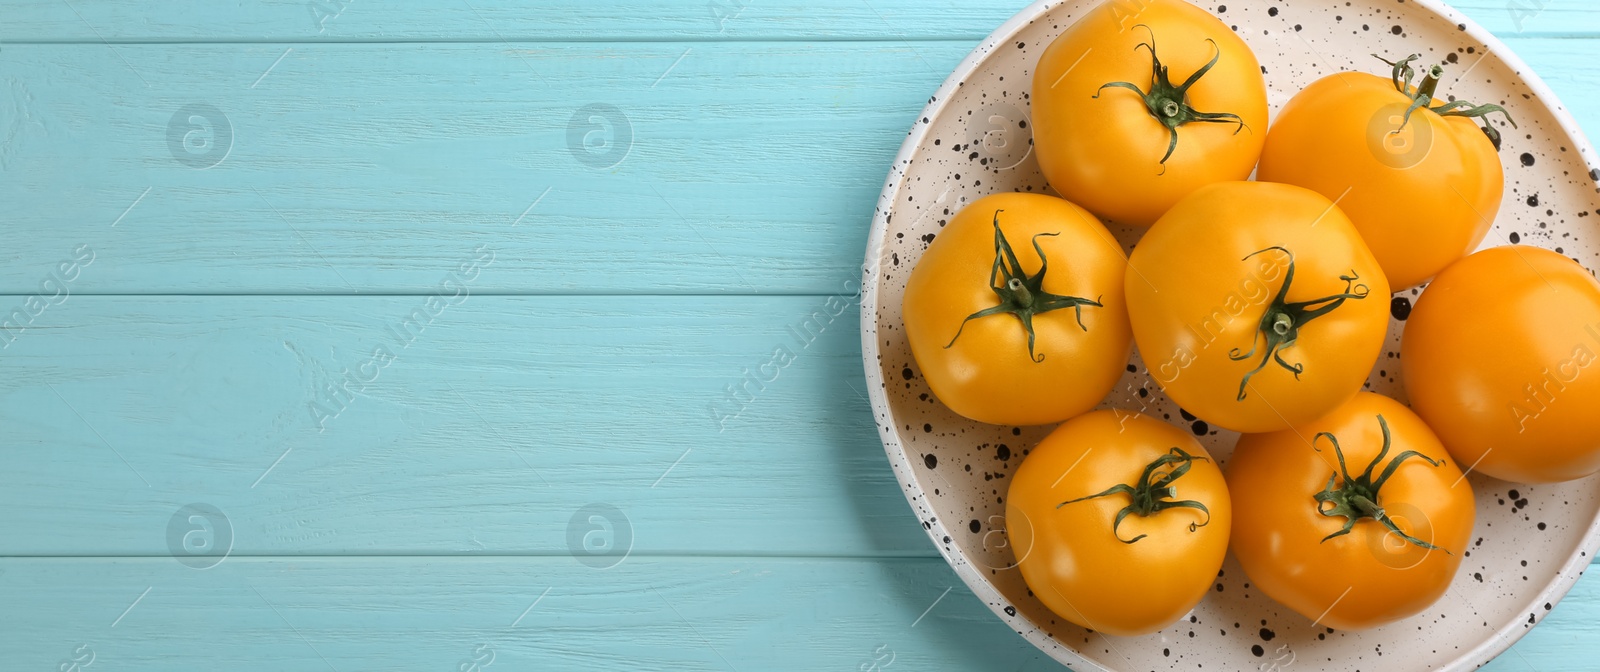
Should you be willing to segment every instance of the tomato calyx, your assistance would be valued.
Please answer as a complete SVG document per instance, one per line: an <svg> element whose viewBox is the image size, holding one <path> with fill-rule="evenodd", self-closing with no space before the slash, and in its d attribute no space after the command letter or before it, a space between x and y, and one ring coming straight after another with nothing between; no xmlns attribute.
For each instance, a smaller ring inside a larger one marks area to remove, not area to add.
<svg viewBox="0 0 1600 672"><path fill-rule="evenodd" d="M1043 353L1035 355L1035 333L1032 320L1035 315L1069 307L1074 308L1078 324L1084 331L1088 330L1082 319L1083 306L1103 307L1099 300L1052 294L1044 291L1042 286L1048 266L1048 259L1036 240L1040 236L1058 236L1060 233L1038 233L1030 240L1041 261L1039 271L1031 276L1026 273L1005 237L998 221L1003 209L996 209L993 220L996 255L990 278L991 288L1000 300L999 304L967 316L945 349L952 347L969 321L1001 313L1009 313L1017 316L1028 335L1029 358L1036 363L1044 361Z"/></svg>
<svg viewBox="0 0 1600 672"><path fill-rule="evenodd" d="M1165 510L1175 508L1187 508L1196 509L1206 514L1206 520L1198 523L1191 522L1189 526L1191 532L1208 524L1210 519L1210 512L1203 503L1193 500L1168 501L1177 495L1172 483L1190 470L1195 460L1210 461L1206 458L1191 455L1175 445L1169 452L1147 465L1135 485L1118 484L1096 494L1063 502L1057 505L1057 509L1070 504L1119 493L1129 494L1131 503L1116 514L1113 524L1113 534L1121 543L1132 544L1149 535L1141 534L1130 540L1124 540L1117 533L1120 523L1129 515L1148 517ZM1173 467L1157 476L1156 471L1167 466Z"/></svg>
<svg viewBox="0 0 1600 672"><path fill-rule="evenodd" d="M1481 119L1481 128L1496 150L1500 150L1502 142L1501 134L1488 122L1487 115L1499 112L1515 129L1518 125L1503 107L1491 104L1479 105L1460 100L1454 100L1437 107L1432 106L1439 79L1443 73L1443 66L1436 64L1431 66L1419 85L1413 88L1411 83L1417 73L1410 63L1420 58L1420 54L1413 54L1397 62L1392 62L1373 53L1374 57L1393 67L1391 78L1397 91L1413 100L1406 112L1401 124L1393 133L1397 133L1405 128L1413 112L1419 109L1427 109L1441 116L1456 116Z"/></svg>
<svg viewBox="0 0 1600 672"><path fill-rule="evenodd" d="M1365 299L1371 291L1365 284L1354 284L1361 278L1353 269L1350 275L1342 275L1338 278L1346 282L1346 290L1342 293L1302 302L1286 302L1286 296L1294 279L1295 265L1293 253L1280 246L1272 246L1247 255L1241 261L1246 261L1257 255L1275 250L1288 255L1288 264L1283 284L1265 312L1253 337L1251 350L1246 353L1235 347L1228 353L1232 361L1242 361L1253 357L1264 341L1265 350L1257 367L1245 374L1241 381L1237 401L1243 401L1247 395L1247 387L1251 378L1265 368L1270 360L1293 373L1297 381L1304 370L1304 363L1289 364L1282 358L1281 351L1296 344L1300 328L1315 319L1332 312L1349 299Z"/></svg>
<svg viewBox="0 0 1600 672"><path fill-rule="evenodd" d="M1383 437L1382 449L1360 476L1352 477L1349 473L1337 438L1331 432L1320 432L1312 440L1313 449L1320 451L1315 441L1325 437L1335 450L1339 466L1339 473L1333 474L1324 490L1313 495L1319 514L1330 517L1346 517L1343 528L1323 538L1321 542L1350 533L1357 521L1371 517L1405 540L1422 548L1450 552L1401 531L1378 502L1381 488L1407 458L1419 457L1435 468L1442 464L1417 451L1405 451L1389 461L1380 475L1374 480L1372 471L1383 461L1391 446L1391 434L1386 421L1380 413L1377 418ZM1335 487L1342 475L1343 486ZM1324 508L1323 504L1332 504L1331 508Z"/></svg>
<svg viewBox="0 0 1600 672"><path fill-rule="evenodd" d="M1178 142L1178 128L1183 125L1196 122L1213 123L1237 123L1235 135L1247 127L1242 118L1232 113L1211 113L1198 111L1187 103L1187 91L1220 61L1221 51L1214 40L1206 39L1218 50L1210 62L1192 74L1181 85L1174 85L1169 78L1168 67L1162 64L1157 54L1153 30L1146 24L1137 24L1151 33L1150 42L1137 44L1134 50L1143 47L1150 51L1152 63L1152 77L1148 93L1131 82L1112 82L1103 85L1092 98L1098 99L1105 88L1123 88L1139 93L1150 115L1166 127L1170 137L1168 149L1160 162L1165 173L1165 165L1176 149Z"/></svg>

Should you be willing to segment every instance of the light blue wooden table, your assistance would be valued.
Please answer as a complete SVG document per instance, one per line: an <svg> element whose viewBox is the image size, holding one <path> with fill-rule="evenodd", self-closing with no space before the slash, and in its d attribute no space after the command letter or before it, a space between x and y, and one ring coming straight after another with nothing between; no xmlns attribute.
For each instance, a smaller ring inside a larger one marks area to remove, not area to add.
<svg viewBox="0 0 1600 672"><path fill-rule="evenodd" d="M888 468L866 404L854 310L834 323L758 394L728 392L831 295L851 294L875 197L912 116L969 48L1023 4L1018 0L540 0L318 0L0 1L0 304L15 327L0 338L0 668L7 670L1060 670L999 622L956 579L916 524ZM1473 0L1461 6L1500 35L1552 85L1586 129L1600 129L1600 8L1581 0ZM1587 578L1493 670L1595 669L1600 579Z"/></svg>

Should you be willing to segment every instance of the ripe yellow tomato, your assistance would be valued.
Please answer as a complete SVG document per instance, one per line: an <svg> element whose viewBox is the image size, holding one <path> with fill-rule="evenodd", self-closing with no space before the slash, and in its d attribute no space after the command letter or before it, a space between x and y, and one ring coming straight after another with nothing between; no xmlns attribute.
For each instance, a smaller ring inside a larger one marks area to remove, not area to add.
<svg viewBox="0 0 1600 672"><path fill-rule="evenodd" d="M1432 98L1442 67L1432 66L1419 86L1411 86L1410 59L1395 65L1394 78L1362 73L1340 73L1318 80L1298 94L1282 109L1266 139L1257 179L1305 186L1337 201L1361 233L1396 291L1421 283L1480 245L1501 205L1504 177L1495 142L1484 131L1497 132L1486 119L1481 129L1472 118L1503 110L1493 105L1476 107L1460 102L1436 104Z"/></svg>
<svg viewBox="0 0 1600 672"><path fill-rule="evenodd" d="M1133 251L1124 284L1136 343L1149 373L1171 398L1188 411L1213 424L1243 432L1272 431L1307 422L1327 413L1359 391L1380 351L1388 327L1388 282L1348 219L1326 197L1300 187L1258 182L1232 182L1203 187L1176 205L1151 228Z"/></svg>
<svg viewBox="0 0 1600 672"><path fill-rule="evenodd" d="M1131 352L1131 337L1122 290L1126 256L1105 227L1087 211L1059 198L1038 194L1007 193L984 197L962 209L934 240L911 273L903 299L904 322L913 356L934 394L951 409L968 418L993 424L1032 425L1058 422L1093 408L1120 379Z"/></svg>
<svg viewBox="0 0 1600 672"><path fill-rule="evenodd" d="M1267 135L1268 112L1264 82L1258 61L1243 40L1215 16L1182 0L1110 0L1089 11L1046 48L1034 73L1032 97L1034 144L1043 173L1055 191L1103 217L1122 224L1148 226L1185 195L1206 184L1247 179L1254 168Z"/></svg>
<svg viewBox="0 0 1600 672"><path fill-rule="evenodd" d="M1013 477L1007 496L1006 527L1022 576L1035 595L1056 614L1072 623L1111 635L1130 636L1154 632L1174 622L1198 603L1211 587L1226 553L1232 512L1227 485L1215 461L1189 433L1146 415L1103 409L1073 419L1059 426L1030 453Z"/></svg>
<svg viewBox="0 0 1600 672"><path fill-rule="evenodd" d="M1423 293L1408 319L1401 344L1402 371L1412 406L1435 430L1459 463L1495 478L1524 484L1572 480L1600 471L1600 367L1595 366L1600 348L1600 283L1578 263L1552 251L1524 246L1505 246L1480 251L1446 268Z"/></svg>
<svg viewBox="0 0 1600 672"><path fill-rule="evenodd" d="M1235 508L1231 547L1247 575L1265 594L1322 626L1348 631L1377 626L1416 614L1442 596L1457 571L1470 538L1475 516L1473 489L1428 426L1400 402L1365 391L1324 417L1280 432L1242 435L1227 466L1227 482Z"/></svg>

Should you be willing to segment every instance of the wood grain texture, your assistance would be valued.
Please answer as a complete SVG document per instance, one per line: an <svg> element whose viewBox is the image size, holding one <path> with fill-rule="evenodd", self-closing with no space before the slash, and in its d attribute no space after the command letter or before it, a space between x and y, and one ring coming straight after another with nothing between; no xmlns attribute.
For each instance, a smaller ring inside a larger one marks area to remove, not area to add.
<svg viewBox="0 0 1600 672"><path fill-rule="evenodd" d="M864 400L855 306L823 319L852 293L873 202L911 118L969 48L1026 3L1014 0L390 2L5 0L0 13L0 327L0 583L0 668L54 669L89 652L103 669L461 669L492 651L492 670L551 669L1062 670L1011 632L964 588L916 525L886 464ZM1557 91L1584 128L1600 128L1596 50L1600 10L1577 0L1463 0L1456 5L1501 36ZM1594 658L1600 584L1586 578L1520 643L1486 670L1584 670ZM198 524L176 513L199 502L225 514L231 556L211 569L184 548ZM217 130L193 123L197 103L219 109L233 135L225 153L206 157ZM599 511L609 540L631 536L624 560L584 552ZM615 166L603 155L620 137L593 102L617 109L633 138ZM1285 20L1326 3L1283 0ZM748 380L776 361L787 361L771 383Z"/></svg>
<svg viewBox="0 0 1600 672"><path fill-rule="evenodd" d="M361 0L224 0L212 2L201 0L106 2L43 0L13 0L7 3L7 21L0 25L0 41L71 41L76 42L178 40L291 42L357 40L477 40L548 41L552 40L855 39L979 39L1030 3L1023 0L777 0L631 0L603 3L558 0L530 3L503 0L368 2ZM1581 0L1460 0L1452 4L1489 29L1501 35L1592 35L1600 33L1600 18ZM1307 0L1264 2L1214 0L1197 4L1213 8L1231 5L1230 11L1248 11L1251 5L1277 6L1291 18L1296 11L1319 11L1324 5Z"/></svg>
<svg viewBox="0 0 1600 672"><path fill-rule="evenodd" d="M231 519L241 554L565 554L569 519L586 503L609 503L631 518L636 553L934 556L888 468L864 397L856 309L849 297L463 297L433 317L421 297L73 297L43 313L0 352L0 422L7 434L0 456L0 506L11 513L0 555L158 555L168 553L165 525L180 507L198 501L218 507ZM481 278L499 271L499 261L481 268Z"/></svg>
<svg viewBox="0 0 1600 672"><path fill-rule="evenodd" d="M0 198L6 204L0 288L31 293L50 264L81 243L101 251L101 261L74 288L97 293L427 292L464 247L492 242L506 260L479 290L523 293L712 292L759 293L828 292L857 277L872 206L910 117L969 47L961 43L842 43L435 45L244 45L6 46L0 63L3 109Z"/></svg>
<svg viewBox="0 0 1600 672"><path fill-rule="evenodd" d="M0 559L0 596L7 605L40 605L44 609L0 609L0 656L14 669L47 669L92 651L95 666L121 670L224 669L361 670L452 669L492 651L490 670L869 670L876 658L880 670L1039 672L1064 669L1014 635L967 590L940 559L802 560L779 558L631 558L604 571L581 565L568 558L355 558L231 559L201 572L168 559ZM1583 582L1516 646L1484 669L1500 672L1582 669L1592 649L1593 622L1600 617L1600 583ZM1246 628L1237 640L1242 650L1260 641ZM1314 660L1303 660L1284 669L1316 669Z"/></svg>
<svg viewBox="0 0 1600 672"><path fill-rule="evenodd" d="M893 664L887 670L1060 670L1060 666L1026 644L983 607L939 559L821 561L777 558L631 559L602 571L566 558L400 559L371 558L231 559L201 572L167 558L101 560L0 560L0 598L8 605L49 605L42 609L0 608L0 654L9 669L56 669L61 662L93 652L90 670L259 669L360 671L453 670L492 651L493 670L857 670L876 659Z"/></svg>
<svg viewBox="0 0 1600 672"><path fill-rule="evenodd" d="M1 95L0 202L8 203L0 245L0 292L35 293L53 265L84 243L100 253L95 266L71 286L78 293L422 293L434 288L465 247L492 243L506 260L476 291L518 294L657 293L830 293L857 277L871 208L908 122L969 45L958 42L781 43L462 45L250 45L6 46L0 68ZM1569 55L1596 42L1521 38L1509 43L1567 100L1581 125L1600 128L1600 108L1584 104L1600 84L1600 65ZM223 136L189 114L202 103L224 116L233 140L225 155L203 147ZM611 106L631 130L628 141L591 114L578 112L593 102ZM568 132L573 127L613 146L589 153ZM621 163L603 170L579 161L613 156Z"/></svg>
<svg viewBox="0 0 1600 672"><path fill-rule="evenodd" d="M362 0L327 0L313 4L305 0L225 1L182 0L169 4L142 2L66 5L42 0L20 0L9 3L11 16L0 31L0 40L100 41L179 39L287 41L501 39L521 41L580 40L802 39L945 38L953 36L977 39L1027 4L1016 0L965 2L954 0L820 0L812 2L741 0L585 2L573 0L521 3L511 0L473 0L450 3L410 0L370 4Z"/></svg>

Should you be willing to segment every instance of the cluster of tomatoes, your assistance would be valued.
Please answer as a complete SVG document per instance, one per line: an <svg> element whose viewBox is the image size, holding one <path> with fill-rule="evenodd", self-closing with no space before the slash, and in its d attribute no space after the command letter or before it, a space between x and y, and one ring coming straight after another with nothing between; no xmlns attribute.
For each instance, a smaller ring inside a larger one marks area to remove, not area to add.
<svg viewBox="0 0 1600 672"><path fill-rule="evenodd" d="M1535 484L1581 478L1600 469L1600 371L1587 371L1600 348L1600 283L1572 259L1542 249L1508 245L1477 252L1503 197L1499 126L1515 124L1501 107L1435 99L1442 68L1410 58L1388 63L1386 76L1342 71L1308 86L1285 106L1270 128L1261 66L1243 40L1215 17L1181 0L1102 4L1067 29L1042 55L1033 78L1033 137L1039 163L1056 195L1012 193L989 196L963 207L932 242L909 278L902 311L914 357L938 400L968 419L1004 425L1061 424L1024 458L1007 494L1007 526L1020 569L1034 594L1058 616L1116 636L1154 632L1182 617L1205 596L1230 548L1261 592L1321 625L1344 629L1371 627L1417 614L1444 594L1467 548L1476 513L1468 473ZM1093 410L1119 381L1135 343L1147 371L1175 403L1209 424L1242 433L1224 472L1191 433L1154 418L1120 409ZM1406 323L1399 367L1412 406L1364 390L1389 328L1390 295L1431 279ZM1147 229L1127 256L1101 220Z"/></svg>

